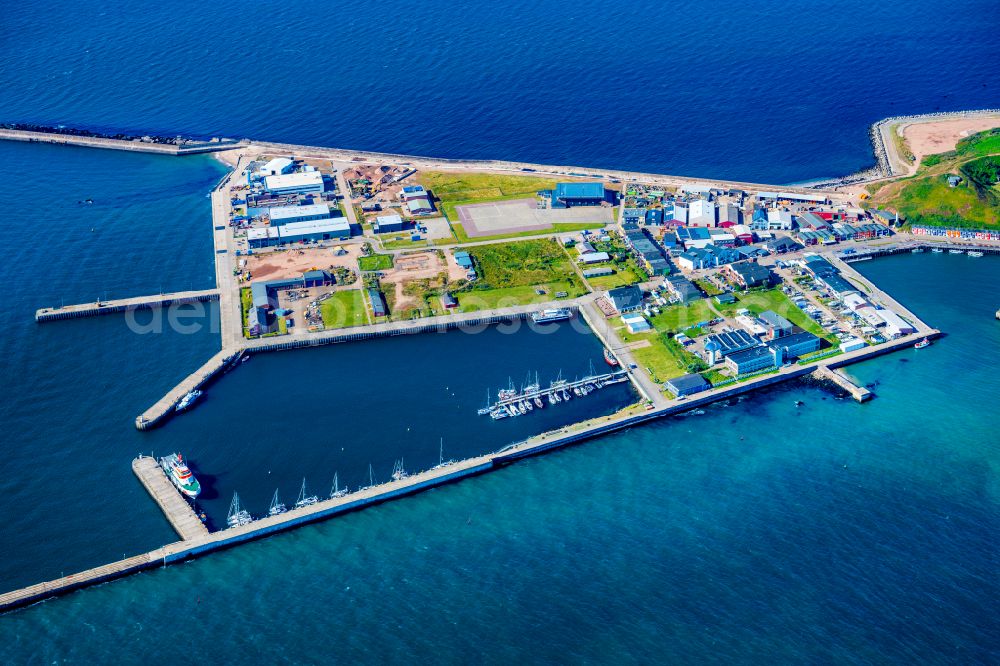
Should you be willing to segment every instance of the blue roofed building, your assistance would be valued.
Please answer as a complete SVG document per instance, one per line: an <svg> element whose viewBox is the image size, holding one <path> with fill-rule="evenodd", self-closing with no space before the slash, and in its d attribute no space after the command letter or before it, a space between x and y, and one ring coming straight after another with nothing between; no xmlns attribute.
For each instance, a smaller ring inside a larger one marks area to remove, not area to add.
<svg viewBox="0 0 1000 666"><path fill-rule="evenodd" d="M603 182L570 182L557 184L551 195L551 208L568 208L576 206L598 206L607 200Z"/></svg>

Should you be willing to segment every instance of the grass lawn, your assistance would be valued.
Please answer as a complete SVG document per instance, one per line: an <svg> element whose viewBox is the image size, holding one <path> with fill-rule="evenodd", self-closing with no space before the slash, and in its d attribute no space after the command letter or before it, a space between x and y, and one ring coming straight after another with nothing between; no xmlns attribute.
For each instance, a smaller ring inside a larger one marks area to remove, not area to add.
<svg viewBox="0 0 1000 666"><path fill-rule="evenodd" d="M631 350L638 365L649 371L653 380L659 383L671 378L687 374L691 365L700 363L699 359L688 352L680 345L664 334L648 333L632 336L625 336L633 340L648 339L651 345Z"/></svg>
<svg viewBox="0 0 1000 666"><path fill-rule="evenodd" d="M669 333L676 333L702 322L709 321L717 316L711 307L707 299L701 299L686 306L680 305L669 306L661 310L660 314L652 318L652 324L659 331Z"/></svg>
<svg viewBox="0 0 1000 666"><path fill-rule="evenodd" d="M411 240L409 236L401 236L395 237L391 237L391 239L380 238L379 241L383 249L399 249L422 248L430 245L430 241L424 237L420 240L416 241ZM446 241L449 243L453 242L450 238Z"/></svg>
<svg viewBox="0 0 1000 666"><path fill-rule="evenodd" d="M463 312L479 311L494 308L545 302L556 300L555 293L560 292L568 292L566 298L574 298L587 292L576 282L558 281L550 283L493 289L478 289L454 294ZM535 290L540 288L545 289L546 293L542 295L536 294Z"/></svg>
<svg viewBox="0 0 1000 666"><path fill-rule="evenodd" d="M473 259L479 275L479 283L487 285L492 288L501 288L539 284L558 281L578 281L578 277L567 254L557 242L551 239L536 239L525 241L502 243L471 247L467 250Z"/></svg>
<svg viewBox="0 0 1000 666"><path fill-rule="evenodd" d="M453 217L449 217L452 230L460 243L521 238L541 235L555 232L562 233L571 233L586 230L601 229L610 223L602 222L564 223L552 224L548 228L479 237L469 237L466 233L462 224L451 220L457 220L457 213Z"/></svg>
<svg viewBox="0 0 1000 666"><path fill-rule="evenodd" d="M534 195L536 191L555 188L555 179L524 175L460 172L421 171L416 179L440 201L442 209L452 220L456 219L453 208L455 204L511 199ZM450 215L445 209L448 205L452 208Z"/></svg>
<svg viewBox="0 0 1000 666"><path fill-rule="evenodd" d="M242 321L244 337L249 337L247 329L248 325L248 313L251 308L253 303L251 289L250 287L245 287L240 289L241 308L242 316Z"/></svg>
<svg viewBox="0 0 1000 666"><path fill-rule="evenodd" d="M391 269L393 266L393 256L386 254L375 254L358 258L359 269L363 271L375 271Z"/></svg>
<svg viewBox="0 0 1000 666"><path fill-rule="evenodd" d="M1000 129L993 129L970 136L959 141L954 151L930 155L924 158L915 176L889 182L874 191L871 204L877 207L885 207L899 212L909 225L985 228L1000 226L1000 192L995 186L1000 166ZM963 181L955 187L948 186L947 177L954 174L963 176Z"/></svg>
<svg viewBox="0 0 1000 666"><path fill-rule="evenodd" d="M616 271L613 275L588 278L586 280L594 290L608 290L622 286L626 286L638 283L642 281L642 277L635 272L632 268L627 265L619 265L614 267Z"/></svg>
<svg viewBox="0 0 1000 666"><path fill-rule="evenodd" d="M799 308L778 288L768 290L739 294L735 303L718 306L721 311L728 315L732 315L738 309L745 308L755 315L767 310L773 311L804 330L832 342L836 341L835 337L826 331L816 322L811 319L804 311Z"/></svg>
<svg viewBox="0 0 1000 666"><path fill-rule="evenodd" d="M342 291L336 291L321 304L321 312L325 328L340 328L368 324L367 308L361 290L354 289Z"/></svg>

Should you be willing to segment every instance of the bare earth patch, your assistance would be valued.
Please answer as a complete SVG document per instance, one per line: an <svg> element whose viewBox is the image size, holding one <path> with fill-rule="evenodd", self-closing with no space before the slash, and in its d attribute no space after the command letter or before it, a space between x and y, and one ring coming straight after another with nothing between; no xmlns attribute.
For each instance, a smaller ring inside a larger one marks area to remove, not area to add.
<svg viewBox="0 0 1000 666"><path fill-rule="evenodd" d="M927 155L945 152L953 150L959 140L975 133L1000 126L1000 115L994 116L976 117L953 119L934 122L915 123L902 126L901 131L908 144L917 164Z"/></svg>

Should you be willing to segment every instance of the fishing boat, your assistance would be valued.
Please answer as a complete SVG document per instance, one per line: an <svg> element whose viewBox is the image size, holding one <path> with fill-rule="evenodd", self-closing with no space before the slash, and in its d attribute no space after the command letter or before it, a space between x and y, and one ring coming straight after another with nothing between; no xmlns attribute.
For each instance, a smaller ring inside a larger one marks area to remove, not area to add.
<svg viewBox="0 0 1000 666"><path fill-rule="evenodd" d="M318 497L314 495L310 496L306 496L306 481L304 477L298 498L295 504L295 508L300 508L316 504L318 501Z"/></svg>
<svg viewBox="0 0 1000 666"><path fill-rule="evenodd" d="M268 511L268 516L273 516L281 514L287 511L285 504L281 503L279 499L279 492L276 488L272 501Z"/></svg>
<svg viewBox="0 0 1000 666"><path fill-rule="evenodd" d="M180 412L190 408L204 393L200 390L196 389L187 393L178 403L175 408L175 411Z"/></svg>
<svg viewBox="0 0 1000 666"><path fill-rule="evenodd" d="M160 459L160 464L167 476L183 495L193 499L197 497L201 491L200 483L193 474L185 462L181 454L174 453Z"/></svg>
<svg viewBox="0 0 1000 666"><path fill-rule="evenodd" d="M970 257L977 258L983 257L984 253L980 251L970 251L966 254Z"/></svg>
<svg viewBox="0 0 1000 666"><path fill-rule="evenodd" d="M621 364L614 355L609 349L605 348L604 353L604 359L607 364L612 367L617 367Z"/></svg>
<svg viewBox="0 0 1000 666"><path fill-rule="evenodd" d="M943 249L939 248L932 248L931 252L934 253L943 253L944 251Z"/></svg>
<svg viewBox="0 0 1000 666"><path fill-rule="evenodd" d="M926 347L930 345L929 339L925 337L925 338L916 343L914 346L915 349L921 349Z"/></svg>
<svg viewBox="0 0 1000 666"><path fill-rule="evenodd" d="M238 494L234 492L233 498L229 510L227 517L227 524L229 528L242 526L250 523L253 519L249 512L242 508L239 501Z"/></svg>
<svg viewBox="0 0 1000 666"><path fill-rule="evenodd" d="M553 309L545 309L531 314L532 321L537 324L543 324L566 320L572 318L572 311L564 308L557 308Z"/></svg>
<svg viewBox="0 0 1000 666"><path fill-rule="evenodd" d="M330 496L329 494L330 499L334 499L346 496L349 492L349 489L346 487L342 489L339 486L338 479L338 475L335 473L331 489Z"/></svg>

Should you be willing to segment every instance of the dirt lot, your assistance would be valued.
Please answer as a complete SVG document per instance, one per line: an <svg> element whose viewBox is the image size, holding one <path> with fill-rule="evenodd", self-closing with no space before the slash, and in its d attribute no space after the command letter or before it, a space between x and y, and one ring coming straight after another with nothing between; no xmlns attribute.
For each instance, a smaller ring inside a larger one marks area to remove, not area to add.
<svg viewBox="0 0 1000 666"><path fill-rule="evenodd" d="M449 281L453 281L465 278L466 271L455 264L453 258L450 262L442 258L438 251L430 250L418 252L396 255L393 269L386 270L381 281L384 288L388 289L388 285L395 285L395 309L400 310L417 305L416 299L403 293L407 283L417 280L433 280L443 273L447 273Z"/></svg>
<svg viewBox="0 0 1000 666"><path fill-rule="evenodd" d="M944 152L954 149L959 140L974 133L995 127L1000 126L1000 117L994 116L943 120L936 122L915 123L908 125L904 125L901 129L918 164L923 157L929 154Z"/></svg>
<svg viewBox="0 0 1000 666"><path fill-rule="evenodd" d="M313 269L329 269L335 265L357 271L357 259L360 254L360 246L356 244L345 244L343 247L347 254L337 257L331 248L292 249L249 256L246 269L250 271L254 280L268 279L269 280L301 277L303 272Z"/></svg>

